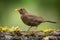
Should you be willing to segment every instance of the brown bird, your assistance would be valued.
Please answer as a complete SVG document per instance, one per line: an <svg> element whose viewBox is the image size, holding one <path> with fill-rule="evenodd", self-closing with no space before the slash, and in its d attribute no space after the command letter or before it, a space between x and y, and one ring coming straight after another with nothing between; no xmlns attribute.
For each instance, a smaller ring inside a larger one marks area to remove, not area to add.
<svg viewBox="0 0 60 40"><path fill-rule="evenodd" d="M56 23L56 22L48 20L46 20L39 16L31 15L23 8L19 9L16 10L21 14L21 18L24 24L29 25L27 26L31 26L28 30L32 29L30 28L32 27L36 27L36 29L38 25L45 22Z"/></svg>

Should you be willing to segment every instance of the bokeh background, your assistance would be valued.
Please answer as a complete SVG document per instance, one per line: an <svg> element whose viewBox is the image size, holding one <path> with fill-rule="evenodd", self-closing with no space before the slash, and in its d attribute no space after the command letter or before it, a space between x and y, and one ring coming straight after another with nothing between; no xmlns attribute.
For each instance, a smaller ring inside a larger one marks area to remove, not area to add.
<svg viewBox="0 0 60 40"><path fill-rule="evenodd" d="M37 30L48 29L60 29L60 17L59 19L60 15L60 1L58 0L0 0L0 26L1 26L5 27L4 26L11 27L15 26L13 27L19 26L21 28L19 29L26 30L29 28L29 27L23 23L20 17L22 16L16 11L14 10L20 8L25 8L30 14L40 16L46 19L56 21L58 23L54 24L45 22L47 23L44 23L40 24L37 29ZM30 29L33 30L35 28Z"/></svg>

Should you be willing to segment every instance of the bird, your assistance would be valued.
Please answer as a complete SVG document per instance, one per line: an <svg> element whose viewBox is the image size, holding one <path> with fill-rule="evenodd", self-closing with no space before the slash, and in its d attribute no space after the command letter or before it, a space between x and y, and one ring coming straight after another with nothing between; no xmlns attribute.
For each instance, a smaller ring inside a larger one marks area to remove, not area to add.
<svg viewBox="0 0 60 40"><path fill-rule="evenodd" d="M23 22L25 24L31 27L27 30L29 31L32 27L36 27L37 28L39 24L46 22L55 23L56 23L56 22L48 20L46 20L42 17L29 14L25 8L19 8L21 9L16 9L19 13L21 15L21 19Z"/></svg>

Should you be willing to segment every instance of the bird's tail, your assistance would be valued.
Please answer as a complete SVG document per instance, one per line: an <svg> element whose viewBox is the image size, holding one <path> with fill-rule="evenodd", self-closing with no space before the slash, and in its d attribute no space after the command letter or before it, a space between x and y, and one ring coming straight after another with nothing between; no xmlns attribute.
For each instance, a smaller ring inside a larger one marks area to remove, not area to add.
<svg viewBox="0 0 60 40"><path fill-rule="evenodd" d="M43 21L46 22L55 23L57 22L53 21L45 20L47 21Z"/></svg>

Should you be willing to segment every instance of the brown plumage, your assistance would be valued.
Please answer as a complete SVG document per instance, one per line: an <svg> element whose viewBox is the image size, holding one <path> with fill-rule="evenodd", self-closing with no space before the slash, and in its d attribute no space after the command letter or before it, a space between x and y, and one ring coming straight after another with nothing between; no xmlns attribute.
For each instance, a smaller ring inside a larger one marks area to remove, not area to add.
<svg viewBox="0 0 60 40"><path fill-rule="evenodd" d="M17 9L20 14L21 14L21 18L24 24L29 25L27 26L31 26L28 30L32 27L35 26L36 27L40 24L44 22L56 23L57 22L46 20L45 20L41 17L33 15L31 15L23 8L19 9Z"/></svg>

